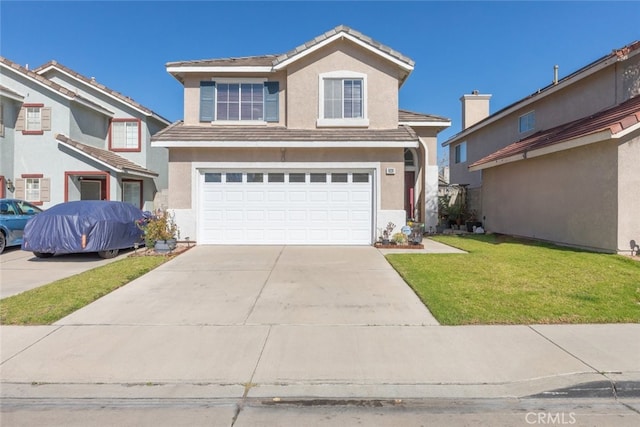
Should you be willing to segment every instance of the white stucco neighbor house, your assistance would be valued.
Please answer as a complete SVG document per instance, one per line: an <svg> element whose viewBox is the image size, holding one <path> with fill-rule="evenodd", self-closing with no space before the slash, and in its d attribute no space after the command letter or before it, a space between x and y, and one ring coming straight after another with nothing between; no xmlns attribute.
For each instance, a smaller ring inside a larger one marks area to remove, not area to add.
<svg viewBox="0 0 640 427"><path fill-rule="evenodd" d="M168 72L184 86L184 118L152 136L152 146L169 148L169 205L182 231L200 244L372 244L389 221L395 223L399 232L409 217L434 228L437 222L438 172L436 146L438 133L451 125L447 118L398 109L398 91L414 69L414 62L406 56L346 26L339 26L284 54L171 62L166 65Z"/></svg>
<svg viewBox="0 0 640 427"><path fill-rule="evenodd" d="M125 96L54 61L32 70L0 56L0 196L24 199L47 208L61 202L80 200L123 200L145 210L152 210L167 188L167 152L165 148L151 147L150 136L170 124L165 118Z"/></svg>

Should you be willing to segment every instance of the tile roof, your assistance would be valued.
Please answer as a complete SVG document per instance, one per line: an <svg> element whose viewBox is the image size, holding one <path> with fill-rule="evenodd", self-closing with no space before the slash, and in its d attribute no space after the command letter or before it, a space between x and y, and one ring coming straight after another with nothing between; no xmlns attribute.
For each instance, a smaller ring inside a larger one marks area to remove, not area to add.
<svg viewBox="0 0 640 427"><path fill-rule="evenodd" d="M127 173L140 174L154 176L158 176L159 174L143 167L117 154L110 151L101 149L96 147L79 142L61 134L56 134L56 140L76 149L87 156L110 166L117 170Z"/></svg>
<svg viewBox="0 0 640 427"><path fill-rule="evenodd" d="M470 167L474 167L504 159L517 155L540 149L578 138L608 130L610 132L609 137L613 136L640 123L640 94L616 106L589 116L543 131L538 132L522 140L509 145L473 163Z"/></svg>
<svg viewBox="0 0 640 427"><path fill-rule="evenodd" d="M232 57L230 58L220 58L196 60L171 62L166 64L167 67L172 66L200 66L204 67L211 66L262 66L272 67L278 55L262 55L260 56Z"/></svg>
<svg viewBox="0 0 640 427"><path fill-rule="evenodd" d="M451 121L444 117L434 115L430 114L413 112L412 111L400 109L398 112L398 116L399 122L434 122L432 121L447 123Z"/></svg>
<svg viewBox="0 0 640 427"><path fill-rule="evenodd" d="M395 129L378 130L351 128L312 129L291 129L283 127L259 126L186 126L181 120L153 135L151 141L223 141L227 142L264 141L328 141L396 141L400 142L417 141L418 138L413 130L407 126L400 126Z"/></svg>
<svg viewBox="0 0 640 427"><path fill-rule="evenodd" d="M320 43L340 33L348 34L362 42L391 56L392 57L413 67L416 63L408 57L393 49L349 27L340 25L283 54L271 55L251 56L231 58L220 58L186 61L182 61L170 62L166 64L167 67L186 66L263 66L274 67L281 63L290 59Z"/></svg>
<svg viewBox="0 0 640 427"><path fill-rule="evenodd" d="M50 80L45 77L16 63L4 57L0 56L0 63L47 87L51 90L59 93L68 99L77 101L105 113L113 115L113 112L98 104L88 99L83 97L75 92Z"/></svg>
<svg viewBox="0 0 640 427"><path fill-rule="evenodd" d="M115 97L121 101L142 111L148 115L153 116L162 121L169 123L169 121L150 109L140 104L131 98L126 96L99 83L93 78L89 78L61 64L54 60L53 60L33 70L33 71L39 75L51 67L59 69L66 73L103 92L105 92Z"/></svg>

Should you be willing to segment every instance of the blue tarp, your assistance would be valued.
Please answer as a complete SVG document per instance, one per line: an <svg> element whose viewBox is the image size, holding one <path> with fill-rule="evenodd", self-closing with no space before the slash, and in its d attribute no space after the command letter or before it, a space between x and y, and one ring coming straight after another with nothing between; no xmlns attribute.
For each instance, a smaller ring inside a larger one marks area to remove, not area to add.
<svg viewBox="0 0 640 427"><path fill-rule="evenodd" d="M142 219L145 215L141 210L128 203L113 201L76 201L58 204L37 215L28 222L24 230L23 250L43 253L60 254L86 252L95 252L133 247L135 242L143 243L143 231L137 227L136 222ZM86 245L83 249L83 236Z"/></svg>

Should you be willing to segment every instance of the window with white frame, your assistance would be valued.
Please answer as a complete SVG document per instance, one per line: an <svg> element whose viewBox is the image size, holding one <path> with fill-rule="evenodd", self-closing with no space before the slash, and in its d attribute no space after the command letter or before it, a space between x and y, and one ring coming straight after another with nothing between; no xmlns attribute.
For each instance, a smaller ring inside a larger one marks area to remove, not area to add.
<svg viewBox="0 0 640 427"><path fill-rule="evenodd" d="M25 178L25 200L27 201L36 202L41 200L41 191L40 178Z"/></svg>
<svg viewBox="0 0 640 427"><path fill-rule="evenodd" d="M319 111L318 126L368 126L366 110L366 74L345 71L339 71L319 75L320 82L319 93Z"/></svg>
<svg viewBox="0 0 640 427"><path fill-rule="evenodd" d="M534 129L535 127L535 111L532 111L519 117L519 132L521 133L529 131Z"/></svg>
<svg viewBox="0 0 640 427"><path fill-rule="evenodd" d="M28 131L38 131L42 130L41 111L41 107L26 107L26 111L25 130Z"/></svg>
<svg viewBox="0 0 640 427"><path fill-rule="evenodd" d="M461 142L454 147L454 156L455 162L456 164L461 163L463 163L467 161L467 155L466 142Z"/></svg>
<svg viewBox="0 0 640 427"><path fill-rule="evenodd" d="M258 120L263 120L264 92L264 85L251 83L218 83L216 90L217 94L216 99L216 120L231 120L235 121Z"/></svg>
<svg viewBox="0 0 640 427"><path fill-rule="evenodd" d="M142 209L141 203L142 197L142 182L137 180L123 180L122 185L122 201L129 203L138 208Z"/></svg>
<svg viewBox="0 0 640 427"><path fill-rule="evenodd" d="M137 119L115 119L111 121L110 144L110 149L116 151L120 150L123 151L140 151L140 121Z"/></svg>
<svg viewBox="0 0 640 427"><path fill-rule="evenodd" d="M231 124L235 122L245 124L261 124L265 122L279 122L279 81L265 81L261 79L233 79L221 78L214 81L200 81L200 107L199 118L201 122L220 122L224 124Z"/></svg>

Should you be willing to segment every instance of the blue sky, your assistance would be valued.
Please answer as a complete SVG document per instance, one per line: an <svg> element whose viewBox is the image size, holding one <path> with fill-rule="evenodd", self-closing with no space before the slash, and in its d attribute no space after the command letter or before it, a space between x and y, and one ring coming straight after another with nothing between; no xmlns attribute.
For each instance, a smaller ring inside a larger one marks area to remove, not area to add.
<svg viewBox="0 0 640 427"><path fill-rule="evenodd" d="M451 128L439 134L440 143L460 131L460 96L475 89L492 95L491 112L496 111L549 84L553 76L553 65L559 64L560 78L614 50L640 38L640 2L552 1L518 2L410 1L257 1L142 1L134 2L112 1L26 1L0 0L0 54L15 62L34 68L53 59L134 99L172 121L182 119L182 86L166 72L165 64L170 61L283 53L341 24L347 25L408 56L416 62L415 69L400 91L400 108L448 117L453 121Z"/></svg>

